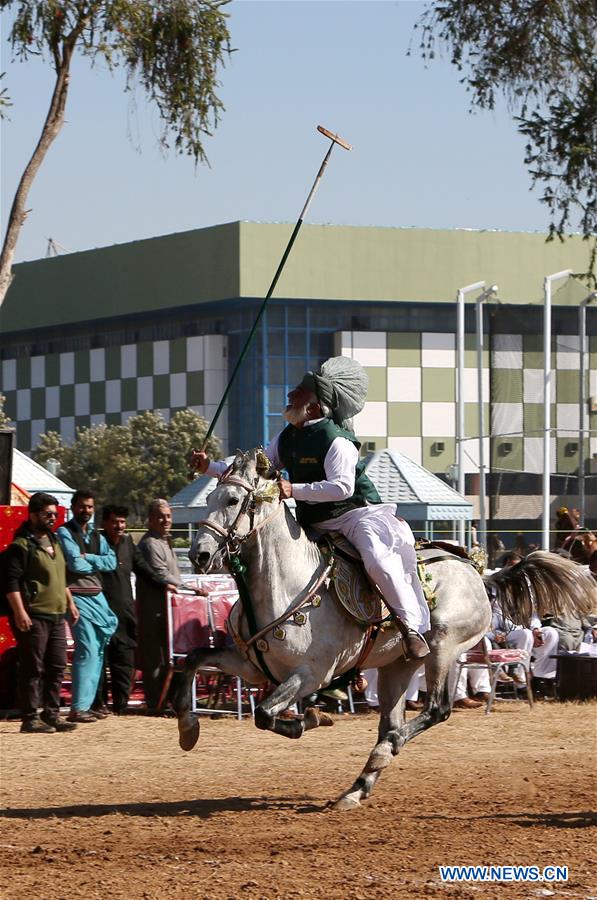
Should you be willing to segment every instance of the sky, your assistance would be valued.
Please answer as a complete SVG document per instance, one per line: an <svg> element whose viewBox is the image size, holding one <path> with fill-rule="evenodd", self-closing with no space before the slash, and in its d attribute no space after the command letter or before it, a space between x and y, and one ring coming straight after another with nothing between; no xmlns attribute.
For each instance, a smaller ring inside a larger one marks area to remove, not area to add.
<svg viewBox="0 0 597 900"><path fill-rule="evenodd" d="M355 147L351 153L336 148L306 220L310 222L349 225L546 231L548 217L523 163L524 144L506 107L470 114L468 94L447 58L438 58L426 69L418 54L412 28L426 5L412 0L389 2L364 0L233 0L228 8L234 53L220 73L220 96L226 108L217 130L204 144L210 167L159 149L159 120L139 89L134 97L124 93L124 75L79 59L74 64L64 126L34 182L27 205L31 209L18 244L16 262L46 256L49 237L70 252L234 221L295 222L329 143L315 130L318 123L339 134ZM52 67L40 60L24 63L12 62L5 18L2 29L0 71L7 72L2 83L14 104L1 127L0 189L3 233L17 182L39 136L53 84Z"/></svg>

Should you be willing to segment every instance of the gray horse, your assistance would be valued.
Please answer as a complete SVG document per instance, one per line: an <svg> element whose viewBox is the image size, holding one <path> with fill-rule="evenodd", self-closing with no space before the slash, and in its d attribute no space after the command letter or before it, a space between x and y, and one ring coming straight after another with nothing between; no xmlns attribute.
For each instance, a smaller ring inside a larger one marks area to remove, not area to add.
<svg viewBox="0 0 597 900"><path fill-rule="evenodd" d="M279 499L275 473L266 470L259 450L246 453L239 453L208 499L208 518L200 523L190 555L198 572L235 568L245 570L246 596L233 609L229 622L236 646L224 649L196 649L186 659L183 679L176 698L180 747L190 751L199 738L199 718L191 711L191 685L197 669L208 665L257 685L270 680L278 686L255 710L256 727L295 739L314 727L333 724L333 720L321 710L309 707L302 718L279 717L294 702L313 693L360 663L368 638L366 626L350 618L337 601L325 558ZM423 712L405 723L404 696L410 679L423 662L405 658L400 630L393 624L380 630L366 660L367 667L379 668L380 723L377 742L357 780L332 804L335 809L351 809L369 796L382 770L409 740L450 716L449 670L459 655L477 643L489 629L492 614L483 579L471 565L443 558L430 566L437 602L431 614L431 631L426 635L432 652L424 660L428 696ZM507 605L509 616L517 620L519 607L527 613L528 595L519 597L509 581Z"/></svg>

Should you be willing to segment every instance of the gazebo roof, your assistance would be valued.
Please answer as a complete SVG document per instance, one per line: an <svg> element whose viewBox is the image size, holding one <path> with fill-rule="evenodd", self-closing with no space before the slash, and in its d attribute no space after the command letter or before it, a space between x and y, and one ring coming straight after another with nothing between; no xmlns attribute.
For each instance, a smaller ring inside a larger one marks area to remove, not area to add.
<svg viewBox="0 0 597 900"><path fill-rule="evenodd" d="M74 493L74 489L48 470L14 447L12 459L12 482L17 488L30 494L42 491L55 496L62 505L69 507L71 497Z"/></svg>
<svg viewBox="0 0 597 900"><path fill-rule="evenodd" d="M383 501L398 504L398 513L403 512L406 519L420 521L452 521L471 520L473 506L465 498L435 475L399 451L384 449L372 455L366 463L366 473L375 485Z"/></svg>
<svg viewBox="0 0 597 900"><path fill-rule="evenodd" d="M205 507L207 502L207 497L215 487L217 479L207 475L203 475L186 485L170 499L170 505L172 509L189 509L201 507Z"/></svg>
<svg viewBox="0 0 597 900"><path fill-rule="evenodd" d="M207 499L210 493L216 488L217 478L207 475L202 475L186 485L171 498L169 502L172 512L173 522L177 524L197 521L203 517L203 511L207 505ZM230 464L233 460L234 456L229 456L225 461Z"/></svg>

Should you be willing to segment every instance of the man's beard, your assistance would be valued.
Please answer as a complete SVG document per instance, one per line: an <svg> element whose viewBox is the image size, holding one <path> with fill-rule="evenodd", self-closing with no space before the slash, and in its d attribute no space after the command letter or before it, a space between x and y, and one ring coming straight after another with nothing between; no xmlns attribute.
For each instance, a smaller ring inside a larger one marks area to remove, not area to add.
<svg viewBox="0 0 597 900"><path fill-rule="evenodd" d="M283 418L292 425L296 427L301 425L309 419L308 408L310 404L306 403L301 407L296 408L291 406L287 407L286 408L283 413Z"/></svg>

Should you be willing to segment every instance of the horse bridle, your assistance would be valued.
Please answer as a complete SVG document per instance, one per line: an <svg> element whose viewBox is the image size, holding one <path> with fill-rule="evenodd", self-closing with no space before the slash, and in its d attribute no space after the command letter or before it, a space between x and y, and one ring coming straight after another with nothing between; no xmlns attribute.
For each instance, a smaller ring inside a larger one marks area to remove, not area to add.
<svg viewBox="0 0 597 900"><path fill-rule="evenodd" d="M272 490L259 492L256 484L252 484L248 481L232 474L230 467L222 474L218 480L219 485L232 485L240 487L246 491L246 495L234 520L227 530L209 517L197 523L197 527L206 527L224 538L224 543L229 556L234 556L239 554L243 544L265 525L281 512L283 507L279 495L277 482L271 482ZM255 525L255 515L258 504L264 502L273 502L276 498L280 501L276 511ZM239 523L246 515L249 519L249 531L240 537L237 532Z"/></svg>

